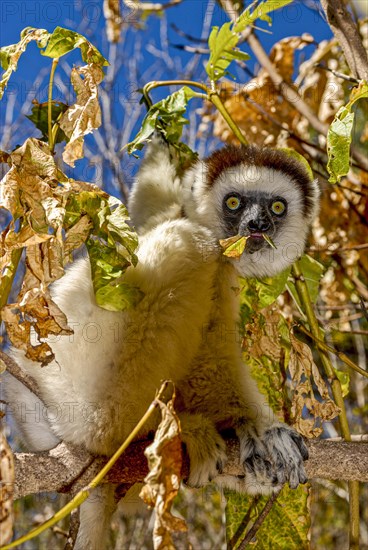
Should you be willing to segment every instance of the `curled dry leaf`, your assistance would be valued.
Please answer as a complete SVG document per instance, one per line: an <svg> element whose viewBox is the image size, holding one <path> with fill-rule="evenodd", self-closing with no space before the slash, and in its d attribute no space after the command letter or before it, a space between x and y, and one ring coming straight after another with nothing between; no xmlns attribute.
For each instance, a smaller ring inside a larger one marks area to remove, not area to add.
<svg viewBox="0 0 368 550"><path fill-rule="evenodd" d="M186 525L183 520L172 515L171 508L173 501L179 490L182 459L180 432L180 424L173 407L172 399L167 405L158 400L161 411L162 419L156 432L154 442L144 451L148 460L150 472L145 479L145 483L140 495L147 504L155 509L155 520L153 536L154 550L175 550L171 535L173 531L186 531Z"/></svg>
<svg viewBox="0 0 368 550"><path fill-rule="evenodd" d="M340 409L335 404L330 397L327 386L319 372L318 368L313 359L312 353L308 345L296 339L291 330L290 337L291 347L289 364L288 366L294 387L293 401L291 410L294 421L294 425L300 433L306 437L316 437L322 432L322 428L316 426L317 421L321 422L333 419L340 413ZM302 415L305 406L312 418L304 419ZM313 384L315 384L322 400L316 398L313 389Z"/></svg>
<svg viewBox="0 0 368 550"><path fill-rule="evenodd" d="M120 281L126 269L137 261L134 251L137 245L137 237L127 223L128 214L122 203L93 185L68 179L56 166L47 144L35 139L28 139L23 146L14 151L9 157L10 169L0 183L1 205L9 211L13 219L1 235L0 272L0 291L6 300L17 266L21 249L25 249L25 274L21 291L15 303L9 304L2 309L2 317L6 324L10 340L15 347L23 349L28 357L46 364L53 360L53 354L49 345L39 340L51 335L66 335L72 333L67 324L67 319L52 299L47 287L63 275L65 264L70 261L72 252L88 241L99 243L99 260L103 254L103 269L97 271L92 268L94 286L102 294L97 301L103 307L127 307L140 298L139 291ZM108 296L102 291L107 287ZM93 241L91 236L92 230L95 236Z"/></svg>
<svg viewBox="0 0 368 550"><path fill-rule="evenodd" d="M0 82L0 99L3 97L4 91L10 78L12 73L17 70L18 61L23 52L24 52L31 41L37 41L40 47L44 47L50 35L46 30L40 29L26 28L21 35L21 40L17 43L1 48L0 55L0 62L1 66L5 71Z"/></svg>
<svg viewBox="0 0 368 550"><path fill-rule="evenodd" d="M236 259L239 259L244 251L248 237L237 235L224 239L220 239L219 242L224 251L223 254L228 257Z"/></svg>
<svg viewBox="0 0 368 550"><path fill-rule="evenodd" d="M84 136L100 126L101 124L101 112L98 99L98 86L104 77L103 69L98 65L93 63L79 68L73 68L71 74L71 81L77 97L75 104L70 107L62 116L60 120L60 127L69 139L63 153L63 160L73 168L75 161L83 157L83 148Z"/></svg>
<svg viewBox="0 0 368 550"><path fill-rule="evenodd" d="M14 481L14 462L11 450L6 440L4 433L0 430L0 540L2 546L10 542L13 532L13 503Z"/></svg>

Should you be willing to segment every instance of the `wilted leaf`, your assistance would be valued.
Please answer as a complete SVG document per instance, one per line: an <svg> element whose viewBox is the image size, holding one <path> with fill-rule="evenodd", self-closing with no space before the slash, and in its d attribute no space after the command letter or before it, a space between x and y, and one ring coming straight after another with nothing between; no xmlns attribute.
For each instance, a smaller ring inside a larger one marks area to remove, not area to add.
<svg viewBox="0 0 368 550"><path fill-rule="evenodd" d="M182 458L180 431L180 424L173 407L173 400L166 405L159 401L162 416L162 420L156 432L154 441L145 451L150 471L145 480L145 484L140 495L147 504L155 509L155 520L153 536L154 550L175 550L171 534L175 531L186 531L186 525L184 521L172 515L171 511L172 503L178 492L180 485Z"/></svg>
<svg viewBox="0 0 368 550"><path fill-rule="evenodd" d="M7 442L3 431L0 431L0 540L2 546L10 542L12 538L13 530L13 498L15 474L14 471L14 461L12 452Z"/></svg>
<svg viewBox="0 0 368 550"><path fill-rule="evenodd" d="M239 90L239 86L231 86L229 82L222 83L221 88L222 98L226 108L249 142L253 144L292 148L301 151L300 144L291 135L285 134L284 128L289 128L299 134L297 130L298 125L305 120L295 108L293 103L284 98L280 91L279 87L276 87L266 69L261 68L257 76L249 81ZM294 65L295 51L309 45L313 39L310 35L294 36L285 38L274 44L269 55L270 60L281 77L287 82L291 84L296 69ZM229 128L226 122L217 111L212 117L215 121L214 133L222 140L231 143L237 143L237 139ZM303 134L304 139L308 137Z"/></svg>
<svg viewBox="0 0 368 550"><path fill-rule="evenodd" d="M71 81L77 96L76 103L67 109L67 110L62 116L59 123L60 127L65 133L69 140L63 152L63 161L73 167L76 160L83 157L83 148L84 136L100 126L101 124L101 112L98 99L98 85L105 76L100 66L96 64L92 64L79 68L72 68Z"/></svg>
<svg viewBox="0 0 368 550"><path fill-rule="evenodd" d="M128 154L132 154L136 149L140 151L158 126L168 143L177 144L182 134L183 126L189 122L184 117L188 101L193 97L194 93L189 87L185 86L180 89L161 101L151 106L142 123L141 128L134 140L127 145Z"/></svg>
<svg viewBox="0 0 368 550"><path fill-rule="evenodd" d="M327 169L330 175L329 181L335 183L348 173L350 166L350 147L352 139L352 132L355 114L351 110L355 102L361 99L368 99L368 82L362 81L357 88L353 89L350 97L350 101L337 112L328 132L327 139L327 146L328 160Z"/></svg>
<svg viewBox="0 0 368 550"><path fill-rule="evenodd" d="M7 84L13 71L17 70L17 66L20 56L26 49L26 48L31 41L37 41L39 46L40 47L44 47L50 35L46 30L42 29L27 28L22 31L21 35L21 39L18 43L3 47L0 50L0 62L1 66L5 71L0 82L0 99L3 97L4 91Z"/></svg>
<svg viewBox="0 0 368 550"><path fill-rule="evenodd" d="M293 401L291 410L293 415L294 426L306 437L316 437L322 432L321 427L315 425L318 423L333 419L340 413L340 410L330 398L327 386L319 372L318 368L313 359L312 352L308 345L296 339L292 332L290 332L290 341L292 346L290 354L289 369L294 388ZM306 419L302 417L304 406L308 411L309 415L315 420L312 424L311 418ZM313 385L316 386L322 400L316 398L313 389Z"/></svg>
<svg viewBox="0 0 368 550"><path fill-rule="evenodd" d="M23 146L12 152L10 156L11 167L0 183L1 199L1 206L9 210L15 220L22 216L26 217L35 232L48 233L47 218L50 213L47 199L53 198L58 192L57 186L58 176L58 171L53 158L47 145L41 141L31 138L26 141ZM51 186L46 182L53 182Z"/></svg>
<svg viewBox="0 0 368 550"><path fill-rule="evenodd" d="M237 235L236 236L230 237L226 239L220 239L219 242L224 251L222 254L228 257L236 259L239 259L243 252L244 252L247 240L247 237L243 236Z"/></svg>
<svg viewBox="0 0 368 550"><path fill-rule="evenodd" d="M53 58L58 58L62 56L76 48L80 48L83 61L89 64L96 64L101 66L107 66L109 63L100 53L95 46L88 41L85 37L78 33L61 27L56 27L52 34L49 37L46 49L40 53L45 56Z"/></svg>
<svg viewBox="0 0 368 550"><path fill-rule="evenodd" d="M127 285L122 278L127 267L138 263L134 252L137 244L137 236L128 224L128 212L122 203L93 185L68 179L56 166L47 144L35 139L30 139L10 155L11 168L1 182L2 206L10 211L14 220L20 219L19 228L12 221L2 235L0 264L2 277L2 283L11 279L16 267L16 253L19 262L20 250L26 249L25 263L26 267L22 288L17 303L10 304L2 310L2 316L7 326L9 337L14 346L25 350L27 357L46 364L54 358L49 344L38 340L52 334L71 334L65 316L51 299L47 287L63 275L65 265L71 258L71 253L88 240L88 247L92 250L91 261L94 285L98 295L96 299L99 304L110 309L123 309L137 302L142 295L140 291Z"/></svg>

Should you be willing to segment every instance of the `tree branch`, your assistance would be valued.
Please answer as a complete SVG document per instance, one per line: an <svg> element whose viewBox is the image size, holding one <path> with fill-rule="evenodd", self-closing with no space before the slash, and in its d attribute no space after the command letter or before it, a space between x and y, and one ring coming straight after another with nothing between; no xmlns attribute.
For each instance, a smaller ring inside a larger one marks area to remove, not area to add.
<svg viewBox="0 0 368 550"><path fill-rule="evenodd" d="M104 457L94 458L82 448L74 447L61 443L51 451L39 453L15 453L16 486L15 491L15 499L31 494L36 494L40 492L55 492L75 494L78 490L88 484L107 461ZM308 441L310 459L305 463L307 474L310 479L319 478L334 480L357 480L363 482L368 482L368 442L351 442L322 440L318 441ZM151 441L134 441L105 478L105 482L120 483L131 483L142 482L148 472L144 449ZM239 466L239 446L236 440L227 440L227 448L229 459L224 469L224 475L240 475L244 473ZM187 476L189 469L189 461L185 456L183 470L183 477Z"/></svg>
<svg viewBox="0 0 368 550"><path fill-rule="evenodd" d="M321 0L321 4L326 15L329 24L337 40L341 46L347 62L353 76L358 79L368 79L368 56L363 44L357 27L345 5L342 0Z"/></svg>

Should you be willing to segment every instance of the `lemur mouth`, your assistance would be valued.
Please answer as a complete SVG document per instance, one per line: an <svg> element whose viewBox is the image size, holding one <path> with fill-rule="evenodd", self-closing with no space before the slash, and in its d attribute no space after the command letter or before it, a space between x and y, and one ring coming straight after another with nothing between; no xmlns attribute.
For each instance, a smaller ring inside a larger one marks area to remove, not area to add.
<svg viewBox="0 0 368 550"><path fill-rule="evenodd" d="M239 260L244 251L251 254L263 248L268 245L273 248L276 248L271 238L266 233L260 232L253 232L248 235L235 235L226 239L220 239L219 243L223 250L223 254L228 257Z"/></svg>
<svg viewBox="0 0 368 550"><path fill-rule="evenodd" d="M247 237L247 239L253 238L258 239L262 239L263 241L265 233L260 232L252 232L254 233L250 233Z"/></svg>

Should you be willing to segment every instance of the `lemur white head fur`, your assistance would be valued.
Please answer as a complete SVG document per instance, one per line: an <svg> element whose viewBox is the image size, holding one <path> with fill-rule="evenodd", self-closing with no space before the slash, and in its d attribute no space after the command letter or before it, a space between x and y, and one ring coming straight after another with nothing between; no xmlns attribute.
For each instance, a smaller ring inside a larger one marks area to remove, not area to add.
<svg viewBox="0 0 368 550"><path fill-rule="evenodd" d="M318 212L319 192L317 182L311 179L303 165L283 152L269 148L226 146L203 161L198 161L189 171L183 179L184 208L186 215L211 229L217 239L224 239L236 235L249 237L244 251L239 260L232 260L240 275L247 277L273 276L289 266L302 255L311 223ZM269 235L277 248L273 249L263 238L263 234Z"/></svg>

